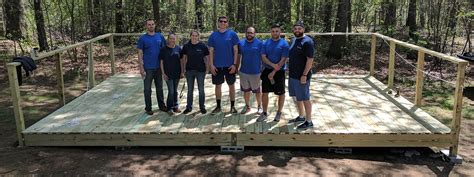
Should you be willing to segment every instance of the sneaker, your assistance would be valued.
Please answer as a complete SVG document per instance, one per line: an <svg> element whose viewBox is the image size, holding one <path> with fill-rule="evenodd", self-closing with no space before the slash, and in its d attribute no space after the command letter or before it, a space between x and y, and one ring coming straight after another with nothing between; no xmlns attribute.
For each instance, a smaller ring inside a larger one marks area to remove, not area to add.
<svg viewBox="0 0 474 177"><path fill-rule="evenodd" d="M246 106L242 109L241 114L245 114L249 112L250 112L251 108L248 106Z"/></svg>
<svg viewBox="0 0 474 177"><path fill-rule="evenodd" d="M230 113L234 114L238 113L238 112L235 107L231 107L230 109Z"/></svg>
<svg viewBox="0 0 474 177"><path fill-rule="evenodd" d="M167 113L171 116L174 114L172 110L168 110Z"/></svg>
<svg viewBox="0 0 474 177"><path fill-rule="evenodd" d="M176 113L180 113L182 111L178 108L173 108L173 112Z"/></svg>
<svg viewBox="0 0 474 177"><path fill-rule="evenodd" d="M281 112L277 112L273 121L278 122L279 122L282 114Z"/></svg>
<svg viewBox="0 0 474 177"><path fill-rule="evenodd" d="M313 128L313 123L311 122L306 121L297 126L297 129L304 129Z"/></svg>
<svg viewBox="0 0 474 177"><path fill-rule="evenodd" d="M267 114L264 113L260 114L260 115L257 119L256 121L259 122L261 122L267 119Z"/></svg>
<svg viewBox="0 0 474 177"><path fill-rule="evenodd" d="M262 107L258 106L257 110L257 114L260 115L264 112L263 111Z"/></svg>
<svg viewBox="0 0 474 177"><path fill-rule="evenodd" d="M207 112L207 110L206 109L202 109L200 110L201 114L206 114Z"/></svg>
<svg viewBox="0 0 474 177"><path fill-rule="evenodd" d="M299 116L295 118L288 121L290 122L287 123L293 123L303 121L305 121L305 118Z"/></svg>
<svg viewBox="0 0 474 177"><path fill-rule="evenodd" d="M147 115L153 115L154 113L154 112L150 110L151 111L145 111Z"/></svg>
<svg viewBox="0 0 474 177"><path fill-rule="evenodd" d="M216 107L211 113L212 114L216 114L220 112L221 112L221 108L220 107Z"/></svg>
<svg viewBox="0 0 474 177"><path fill-rule="evenodd" d="M183 113L184 114L185 114L189 113L193 110L186 108Z"/></svg>

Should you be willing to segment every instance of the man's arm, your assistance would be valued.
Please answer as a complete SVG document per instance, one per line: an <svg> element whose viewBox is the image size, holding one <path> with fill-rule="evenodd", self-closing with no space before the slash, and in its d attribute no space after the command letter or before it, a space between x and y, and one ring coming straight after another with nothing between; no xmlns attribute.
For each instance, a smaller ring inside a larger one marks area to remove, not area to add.
<svg viewBox="0 0 474 177"><path fill-rule="evenodd" d="M180 61L181 63L181 76L184 77L184 75L185 71L186 73L185 68L187 61L187 55L185 55L187 54L183 55Z"/></svg>
<svg viewBox="0 0 474 177"><path fill-rule="evenodd" d="M239 60L238 47L238 45L234 45L233 47L233 51L234 55L232 56L234 56L233 60L233 64L230 68L230 73L232 74L236 72L237 66L239 63L238 64Z"/></svg>
<svg viewBox="0 0 474 177"><path fill-rule="evenodd" d="M306 84L307 80L307 75L312 67L313 62L314 58L307 57L307 62L306 60L305 68L300 79L300 83L302 84Z"/></svg>
<svg viewBox="0 0 474 177"><path fill-rule="evenodd" d="M209 66L210 70L213 75L216 75L217 70L214 65L213 63L214 61L214 49L213 47L209 47L209 57L208 62L209 60Z"/></svg>
<svg viewBox="0 0 474 177"><path fill-rule="evenodd" d="M145 71L143 65L143 51L142 49L138 49L138 59L139 71L142 77L142 79L145 75Z"/></svg>

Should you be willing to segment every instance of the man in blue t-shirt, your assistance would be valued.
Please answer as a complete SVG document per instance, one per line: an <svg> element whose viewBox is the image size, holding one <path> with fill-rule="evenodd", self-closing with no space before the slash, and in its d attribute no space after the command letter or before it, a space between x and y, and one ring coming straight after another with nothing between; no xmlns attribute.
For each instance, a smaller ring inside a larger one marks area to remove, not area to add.
<svg viewBox="0 0 474 177"><path fill-rule="evenodd" d="M139 66L139 70L141 75L144 80L144 90L145 106L145 110L148 115L153 115L151 99L151 85L154 79L159 109L165 112L167 109L164 102L163 93L162 75L160 69L159 56L161 48L166 46L165 40L162 34L155 32L155 22L151 19L147 19L145 23L146 27L146 34L141 35L137 43L138 55Z"/></svg>
<svg viewBox="0 0 474 177"><path fill-rule="evenodd" d="M261 114L263 112L261 106L261 101L260 78L262 64L261 57L263 46L263 42L259 39L255 38L256 33L254 27L248 27L246 33L246 39L242 39L239 43L239 53L241 57L239 57L241 62L237 62L238 64L241 63L240 68L240 81L241 89L244 93L244 98L246 105L241 112L241 114L245 114L250 112L250 90L255 94L258 106L257 109L257 114Z"/></svg>
<svg viewBox="0 0 474 177"><path fill-rule="evenodd" d="M289 95L296 98L295 100L298 110L299 116L289 121L291 123L301 121L305 121L298 125L297 128L304 129L314 127L311 119L312 107L310 99L310 92L309 88L312 74L311 70L313 62L314 56L314 43L312 39L304 34L304 26L302 22L297 22L293 27L293 32L295 36L292 40L289 53L289 76L288 85Z"/></svg>
<svg viewBox="0 0 474 177"><path fill-rule="evenodd" d="M265 120L267 117L268 100L268 95L271 91L276 95L278 95L278 108L275 116L274 121L279 122L282 114L282 110L284 105L285 95L285 72L286 66L285 64L287 61L289 53L289 47L288 43L285 39L280 37L281 32L281 28L277 25L273 25L271 28L271 39L267 39L264 43L262 56L262 60L264 64L265 68L262 72L261 78L262 82L262 91L263 93L262 98L263 108L263 112L257 120Z"/></svg>
<svg viewBox="0 0 474 177"><path fill-rule="evenodd" d="M222 16L218 18L218 31L214 31L208 39L209 51L210 52L209 56L210 70L212 74L212 82L215 86L215 91L217 106L212 112L213 115L221 111L221 87L225 80L229 87L229 95L231 103L230 113L238 113L234 106L235 104L235 88L234 84L236 79L235 73L236 74L238 58L238 45L239 39L236 32L230 29L227 29L229 21L226 16Z"/></svg>

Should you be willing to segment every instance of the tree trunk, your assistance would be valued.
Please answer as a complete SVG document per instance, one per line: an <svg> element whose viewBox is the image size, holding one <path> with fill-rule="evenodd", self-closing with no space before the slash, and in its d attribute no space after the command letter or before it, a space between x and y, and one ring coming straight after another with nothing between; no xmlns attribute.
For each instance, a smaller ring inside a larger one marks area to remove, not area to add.
<svg viewBox="0 0 474 177"><path fill-rule="evenodd" d="M15 40L24 39L26 35L26 29L25 31L26 26L24 12L23 0L5 0L4 5L4 9L6 24L5 22L6 30L6 36L8 39Z"/></svg>
<svg viewBox="0 0 474 177"><path fill-rule="evenodd" d="M159 32L161 31L160 14L160 1L158 0L152 0L153 12L153 16L156 26L155 31Z"/></svg>
<svg viewBox="0 0 474 177"><path fill-rule="evenodd" d="M386 7L385 15L384 24L386 27L397 24L396 23L396 6L394 0L385 0L385 3L382 5Z"/></svg>
<svg viewBox="0 0 474 177"><path fill-rule="evenodd" d="M408 15L406 21L406 26L410 27L409 28L409 34L411 38L413 38L415 37L414 34L415 33L417 29L416 28L416 0L410 0L409 5L408 11Z"/></svg>
<svg viewBox="0 0 474 177"><path fill-rule="evenodd" d="M426 22L425 15L425 11L424 13L425 9L424 0L420 0L419 7L419 14L418 12L419 19L419 23L418 27L422 29L424 28Z"/></svg>
<svg viewBox="0 0 474 177"><path fill-rule="evenodd" d="M134 28L133 32L143 31L145 21L144 16L145 18L144 9L144 1L140 0L139 0L135 3L134 15L137 19L140 19L135 22Z"/></svg>
<svg viewBox="0 0 474 177"><path fill-rule="evenodd" d="M340 0L338 6L336 24L334 31L337 32L346 32L347 28L348 15L347 11L349 7L350 0ZM342 36L339 35L332 37L332 41L327 56L330 58L338 59L342 58L342 55L341 50L342 46L345 46L346 41L345 36Z"/></svg>
<svg viewBox="0 0 474 177"><path fill-rule="evenodd" d="M123 33L125 32L124 25L124 19L123 4L122 0L117 0L115 4L115 32L119 33Z"/></svg>
<svg viewBox="0 0 474 177"><path fill-rule="evenodd" d="M351 33L352 31L352 4L351 0L349 0L347 14L347 32Z"/></svg>
<svg viewBox="0 0 474 177"><path fill-rule="evenodd" d="M296 21L302 20L303 19L302 16L301 10L302 0L296 0L296 17L297 17Z"/></svg>
<svg viewBox="0 0 474 177"><path fill-rule="evenodd" d="M213 0L213 19L211 20L212 22L214 31L218 30L217 29L217 17L218 19L217 14L217 3L216 1L218 0Z"/></svg>
<svg viewBox="0 0 474 177"><path fill-rule="evenodd" d="M194 28L195 29L203 30L203 0L195 0L195 6L196 18L196 22Z"/></svg>
<svg viewBox="0 0 474 177"><path fill-rule="evenodd" d="M46 35L44 20L44 18L41 6L41 0L34 0L34 6L35 20L37 29L37 33L38 41L40 47L40 51L49 50L49 48Z"/></svg>
<svg viewBox="0 0 474 177"><path fill-rule="evenodd" d="M332 30L332 21L331 23L332 9L333 1L331 0L326 0L324 3L324 15L323 19L324 25L324 32L331 32Z"/></svg>
<svg viewBox="0 0 474 177"><path fill-rule="evenodd" d="M242 32L245 30L246 24L245 14L246 14L245 8L245 4L244 0L238 0L238 2L237 23L236 22L237 26L236 27L237 31Z"/></svg>

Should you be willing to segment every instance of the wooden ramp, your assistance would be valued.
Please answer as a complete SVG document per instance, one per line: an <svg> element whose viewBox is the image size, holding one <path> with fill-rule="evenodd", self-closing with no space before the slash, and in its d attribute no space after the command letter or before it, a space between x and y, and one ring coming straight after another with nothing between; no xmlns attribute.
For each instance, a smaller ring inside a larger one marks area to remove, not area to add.
<svg viewBox="0 0 474 177"><path fill-rule="evenodd" d="M149 116L144 113L143 82L138 75L119 74L108 79L69 103L23 131L25 144L29 146L304 146L363 147L433 147L449 147L452 137L450 129L422 110L415 107L406 99L387 94L385 86L373 77L361 75L314 75L311 85L313 108L312 120L315 125L313 129L297 130L295 124L288 124L288 120L297 116L297 110L291 98L287 95L281 122L272 122L277 106L277 97L270 93L269 116L266 122L256 122L255 104L252 112L246 115L228 113L230 105L226 84L223 88L223 112L215 115L209 114L215 106L214 89L210 82L210 77L206 78L206 105L208 113L204 115L198 113L198 93L196 88L194 94L194 111L187 115L177 114L170 116L166 113L158 111L154 91L152 97L155 115ZM238 90L236 98L236 108L240 111L244 105L242 93ZM180 101L180 108L184 110L186 103L186 88ZM166 97L166 84L164 84ZM184 79L180 83L180 89Z"/></svg>

